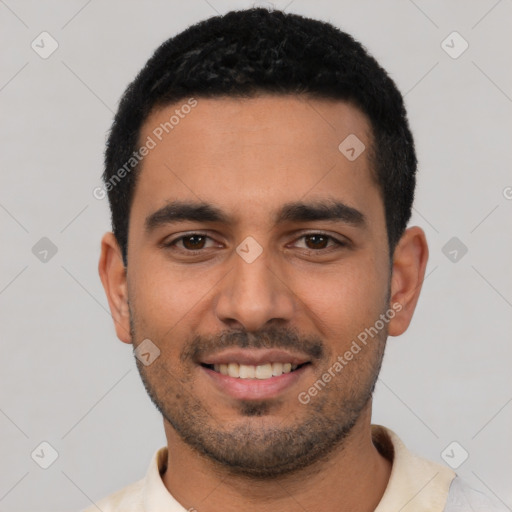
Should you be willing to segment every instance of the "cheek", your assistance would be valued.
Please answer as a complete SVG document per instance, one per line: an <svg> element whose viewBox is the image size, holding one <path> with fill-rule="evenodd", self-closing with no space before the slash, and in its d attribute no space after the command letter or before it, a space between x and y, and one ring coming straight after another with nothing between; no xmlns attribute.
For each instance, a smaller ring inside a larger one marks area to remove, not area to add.
<svg viewBox="0 0 512 512"><path fill-rule="evenodd" d="M149 264L140 267L132 275L130 291L133 295L137 318L141 324L149 328L154 335L164 336L171 329L175 331L180 328L180 323L187 324L186 318L203 308L209 297L221 280L223 276L221 269L207 268L202 269L198 266L194 268L189 268L169 264L169 262L154 258Z"/></svg>
<svg viewBox="0 0 512 512"><path fill-rule="evenodd" d="M338 267L336 270L320 273L310 272L292 288L300 299L301 305L309 311L310 318L315 323L317 328L327 340L339 340L343 346L366 327L373 324L382 312L387 294L387 287L388 279L384 271L368 258L361 257Z"/></svg>

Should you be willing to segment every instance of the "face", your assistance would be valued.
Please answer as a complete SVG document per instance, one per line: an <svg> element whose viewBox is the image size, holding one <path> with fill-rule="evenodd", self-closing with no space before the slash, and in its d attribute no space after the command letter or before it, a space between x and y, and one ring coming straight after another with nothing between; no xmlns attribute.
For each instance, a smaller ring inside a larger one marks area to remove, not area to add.
<svg viewBox="0 0 512 512"><path fill-rule="evenodd" d="M145 157L134 194L130 216L127 279L131 341L135 347L148 338L161 352L150 365L137 362L145 387L170 428L196 452L238 473L268 478L313 464L342 442L368 407L382 358L388 327L390 277L384 208L380 192L371 175L368 154L371 143L369 122L359 110L345 103L288 96L265 96L249 99L202 99L167 132L154 131L169 119L181 105L171 105L153 113L144 125L140 140L150 137L156 144ZM350 147L343 152L337 147L352 133L367 147L354 161Z"/></svg>

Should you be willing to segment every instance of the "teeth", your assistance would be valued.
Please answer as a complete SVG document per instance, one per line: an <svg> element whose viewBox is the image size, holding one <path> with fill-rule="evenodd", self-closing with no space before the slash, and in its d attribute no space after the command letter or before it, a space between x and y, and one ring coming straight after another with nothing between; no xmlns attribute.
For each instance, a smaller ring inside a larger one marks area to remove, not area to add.
<svg viewBox="0 0 512 512"><path fill-rule="evenodd" d="M256 366L254 365L247 365L235 363L231 363L227 364L215 364L214 369L216 372L236 378L247 379L258 379L263 380L268 378L281 376L284 373L289 373L298 368L298 364L284 363L268 363Z"/></svg>
<svg viewBox="0 0 512 512"><path fill-rule="evenodd" d="M283 371L283 364L281 363L273 363L272 366L272 375L274 376L278 376L282 375Z"/></svg>
<svg viewBox="0 0 512 512"><path fill-rule="evenodd" d="M239 373L240 365L236 363L230 363L228 366L228 375L231 377L237 378L239 377Z"/></svg>
<svg viewBox="0 0 512 512"><path fill-rule="evenodd" d="M256 370L261 367L256 367L252 365L246 365L240 364L239 377L243 379L252 378L250 379L255 378Z"/></svg>
<svg viewBox="0 0 512 512"><path fill-rule="evenodd" d="M268 363L269 364L260 365L256 367L255 372L255 377L258 379L267 379L271 377L272 377L272 364Z"/></svg>

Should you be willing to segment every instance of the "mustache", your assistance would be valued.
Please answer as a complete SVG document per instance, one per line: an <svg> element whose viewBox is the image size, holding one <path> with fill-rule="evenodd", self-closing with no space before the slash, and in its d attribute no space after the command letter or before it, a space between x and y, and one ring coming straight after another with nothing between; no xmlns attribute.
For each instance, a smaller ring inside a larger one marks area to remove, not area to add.
<svg viewBox="0 0 512 512"><path fill-rule="evenodd" d="M196 335L185 346L180 355L181 363L190 360L198 363L206 357L226 348L279 349L289 349L295 352L300 352L308 356L313 360L319 360L325 357L325 349L323 341L319 337L302 336L292 328L270 327L257 331L251 332L244 330L235 330L223 331L213 336Z"/></svg>

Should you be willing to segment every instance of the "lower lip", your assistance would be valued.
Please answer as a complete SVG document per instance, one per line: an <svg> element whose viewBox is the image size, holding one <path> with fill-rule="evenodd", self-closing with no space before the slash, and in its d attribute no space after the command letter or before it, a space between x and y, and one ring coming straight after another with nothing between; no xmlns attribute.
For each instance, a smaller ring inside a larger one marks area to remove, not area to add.
<svg viewBox="0 0 512 512"><path fill-rule="evenodd" d="M280 394L293 386L303 375L308 369L310 365L308 364L290 373L284 373L280 376L277 376L266 379L244 379L231 377L201 366L201 368L217 388L224 393L236 399L243 400L259 400L275 398Z"/></svg>

